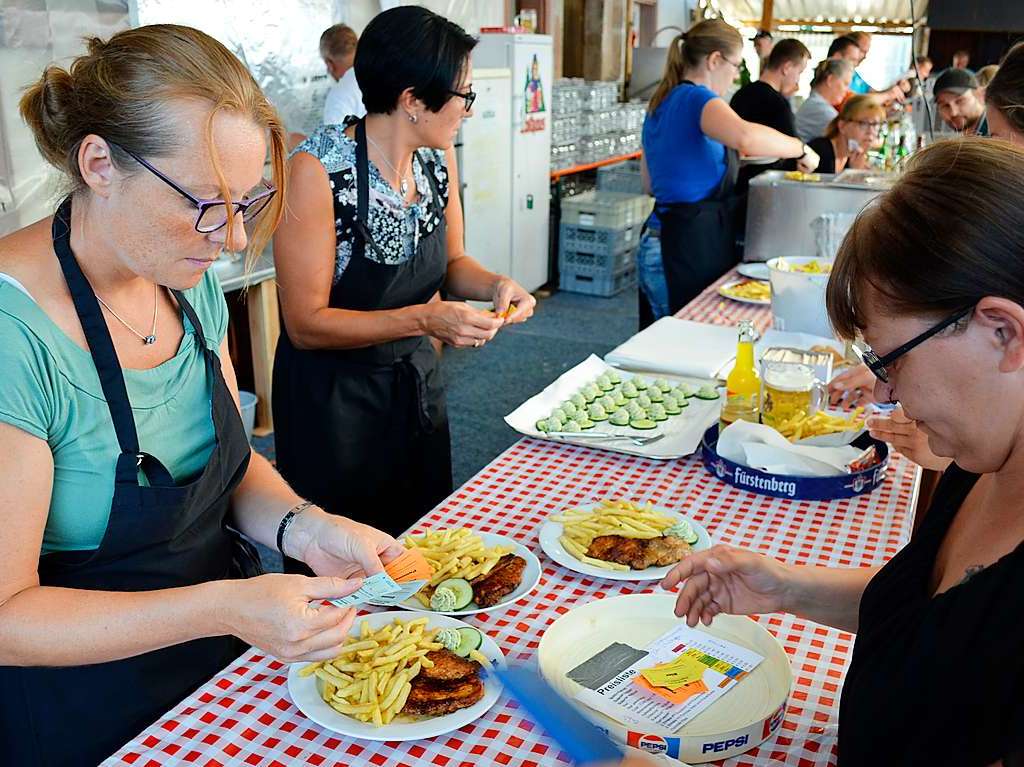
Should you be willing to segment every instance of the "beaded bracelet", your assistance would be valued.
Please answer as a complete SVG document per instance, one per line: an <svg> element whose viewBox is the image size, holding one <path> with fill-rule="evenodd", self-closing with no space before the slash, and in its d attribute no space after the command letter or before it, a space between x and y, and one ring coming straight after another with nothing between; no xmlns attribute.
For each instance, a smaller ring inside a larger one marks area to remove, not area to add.
<svg viewBox="0 0 1024 767"><path fill-rule="evenodd" d="M283 550L283 540L286 530L290 527L296 516L307 508L314 504L309 501L304 501L294 507L285 514L280 523L278 529L276 539L277 548L282 555L286 556Z"/></svg>

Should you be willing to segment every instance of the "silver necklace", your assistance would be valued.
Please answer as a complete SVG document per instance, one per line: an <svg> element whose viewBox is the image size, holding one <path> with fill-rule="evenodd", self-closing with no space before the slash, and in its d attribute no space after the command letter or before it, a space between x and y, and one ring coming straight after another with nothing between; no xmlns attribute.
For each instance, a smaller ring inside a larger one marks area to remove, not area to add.
<svg viewBox="0 0 1024 767"><path fill-rule="evenodd" d="M154 310L153 314L152 327L149 335L144 335L139 332L119 315L101 298L97 295L96 297L98 301L110 314L135 335L146 345L151 345L155 343L157 339L156 331L159 301L158 294L159 286L154 282Z"/></svg>
<svg viewBox="0 0 1024 767"><path fill-rule="evenodd" d="M381 147L367 134L365 138L374 146L385 163L399 178L399 186L403 202L408 195L408 182L406 176L400 173L396 167L389 161Z"/></svg>

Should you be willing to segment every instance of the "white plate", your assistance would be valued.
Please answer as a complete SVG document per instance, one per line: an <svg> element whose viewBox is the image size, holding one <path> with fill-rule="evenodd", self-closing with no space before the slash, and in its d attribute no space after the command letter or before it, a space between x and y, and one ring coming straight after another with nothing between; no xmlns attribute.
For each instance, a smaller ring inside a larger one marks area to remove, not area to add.
<svg viewBox="0 0 1024 767"><path fill-rule="evenodd" d="M737 272L742 276L751 279L761 281L769 281L770 275L767 265L762 262L741 263L737 268Z"/></svg>
<svg viewBox="0 0 1024 767"><path fill-rule="evenodd" d="M539 536L542 549L549 558L566 568L589 576L618 581L651 581L663 579L674 566L653 567L640 571L631 569L627 571L607 570L585 563L576 558L563 547L559 539L563 532L563 524L548 518L540 528ZM696 551L702 551L711 547L711 539L706 529L690 517L660 508L654 508L653 511L690 524L699 539L691 548ZM589 510L596 508L598 503L580 505L574 508Z"/></svg>
<svg viewBox="0 0 1024 767"><path fill-rule="evenodd" d="M680 738L680 758L693 763L725 758L753 747L765 739L765 734L776 731L781 721L780 710L786 703L792 683L792 674L788 657L779 642L759 624L747 617L719 614L709 627L699 626L700 630L750 649L763 656L764 660L731 691L699 714L676 733L661 733L665 736ZM675 594L657 593L625 596L596 600L573 610L558 618L544 633L538 649L539 668L546 680L567 699L572 700L581 687L565 674L616 641L641 649L677 625L679 620L673 614ZM627 727L581 704L576 704L598 727L609 730L614 737L624 740ZM727 752L703 749L702 744L719 741L728 734L746 730L748 739ZM651 741L662 741L656 733Z"/></svg>
<svg viewBox="0 0 1024 767"><path fill-rule="evenodd" d="M737 302L754 305L763 306L771 306L771 299L753 299L727 294L726 290L749 280L744 279L742 280L733 280L722 285L718 288L718 292L721 296Z"/></svg>
<svg viewBox="0 0 1024 767"><path fill-rule="evenodd" d="M512 539L501 535L488 533L473 532L483 540L485 547L504 546L514 546L514 554L526 560L526 565L518 588L503 598L501 602L491 607L481 608L472 603L462 610L443 613L425 608L420 603L415 597L401 603L401 607L420 612L453 616L463 616L489 612L503 609L533 591L539 582L541 571L539 560L529 549Z"/></svg>
<svg viewBox="0 0 1024 767"><path fill-rule="evenodd" d="M354 738L373 741L409 741L435 737L460 728L478 719L494 705L501 693L501 685L493 674L484 679L484 697L473 706L442 716L426 718L413 722L396 722L378 727L337 712L322 700L317 690L315 676L300 677L299 672L307 663L295 663L290 666L288 674L288 688L291 699L305 716L329 730ZM364 619L375 630L400 617L407 621L423 616L407 611L390 611L358 616L349 635L356 635ZM481 631L484 638L479 651L495 665L505 665L504 655L493 640ZM428 628L462 628L470 625L453 618L442 615L430 615L428 622Z"/></svg>

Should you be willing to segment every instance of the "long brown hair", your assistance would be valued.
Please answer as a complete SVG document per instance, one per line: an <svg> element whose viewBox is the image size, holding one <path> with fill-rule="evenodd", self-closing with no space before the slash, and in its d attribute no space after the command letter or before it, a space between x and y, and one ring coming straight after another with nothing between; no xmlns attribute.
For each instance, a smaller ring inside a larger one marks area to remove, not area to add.
<svg viewBox="0 0 1024 767"><path fill-rule="evenodd" d="M693 26L690 30L675 37L670 45L663 77L650 101L648 112L653 113L673 89L684 80L686 70L697 67L703 58L716 51L724 53L742 49L742 37L738 31L721 19L707 19Z"/></svg>
<svg viewBox="0 0 1024 767"><path fill-rule="evenodd" d="M835 138L839 132L839 122L861 120L871 115L877 116L881 119L885 119L885 110L874 96L869 94L861 94L850 97L844 104L839 114L827 125L824 136L830 139Z"/></svg>
<svg viewBox="0 0 1024 767"><path fill-rule="evenodd" d="M20 101L20 114L32 131L38 148L47 161L68 176L74 194L85 188L77 158L82 139L93 133L109 142L112 162L124 172L134 172L138 166L120 147L144 157L163 157L181 148L181 139L175 134L173 117L166 108L169 99L196 98L212 105L203 131L224 201L232 199L213 143L213 118L221 110L247 116L268 133L273 182L278 191L254 227L248 250L248 263L252 263L268 242L281 217L286 193L284 128L278 114L243 64L221 43L197 29L176 25L152 25L121 31L105 42L95 36L86 40L87 52L75 59L67 70L53 64L46 68L37 82L27 88ZM234 216L227 219L229 242L236 224Z"/></svg>
<svg viewBox="0 0 1024 767"><path fill-rule="evenodd" d="M860 213L839 249L827 286L826 303L832 327L844 338L851 338L866 325L866 305L873 290L882 298L888 313L941 316L972 305L987 296L1000 296L1024 305L1024 267L1020 258L1024 250L1024 146L989 138L969 137L939 141L911 156L896 184Z"/></svg>
<svg viewBox="0 0 1024 767"><path fill-rule="evenodd" d="M997 72L986 88L985 95L986 103L997 108L1016 131L1024 133L1024 41L1013 46L1006 54L1000 64Z"/></svg>

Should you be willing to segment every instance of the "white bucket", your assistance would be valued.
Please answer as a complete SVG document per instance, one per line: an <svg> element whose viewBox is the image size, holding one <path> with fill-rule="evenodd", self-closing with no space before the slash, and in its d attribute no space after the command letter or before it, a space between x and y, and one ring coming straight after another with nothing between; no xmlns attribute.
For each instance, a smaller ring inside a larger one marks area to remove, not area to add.
<svg viewBox="0 0 1024 767"><path fill-rule="evenodd" d="M828 338L835 337L826 312L825 295L829 274L790 271L780 267L780 261L792 267L822 260L811 257L788 257L769 260L768 265L772 295L771 302L774 328L779 331L808 333Z"/></svg>
<svg viewBox="0 0 1024 767"><path fill-rule="evenodd" d="M247 391L239 390L240 412L247 439L251 442L254 425L256 407L258 399L257 395Z"/></svg>

